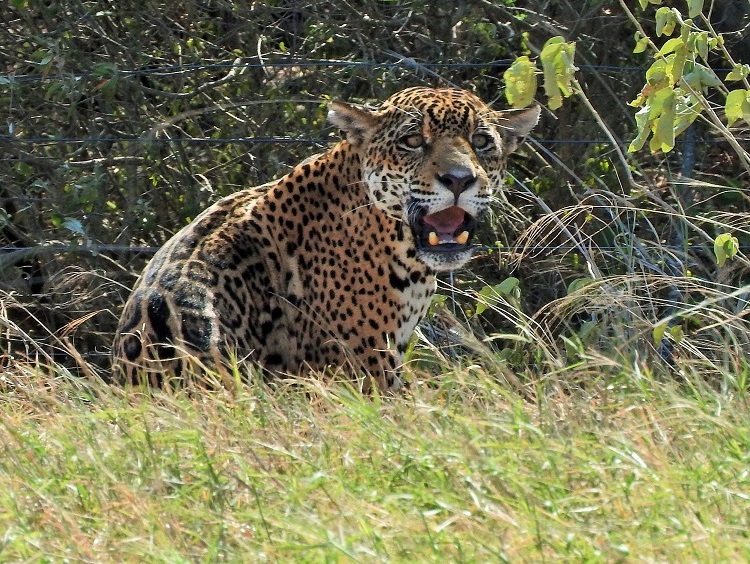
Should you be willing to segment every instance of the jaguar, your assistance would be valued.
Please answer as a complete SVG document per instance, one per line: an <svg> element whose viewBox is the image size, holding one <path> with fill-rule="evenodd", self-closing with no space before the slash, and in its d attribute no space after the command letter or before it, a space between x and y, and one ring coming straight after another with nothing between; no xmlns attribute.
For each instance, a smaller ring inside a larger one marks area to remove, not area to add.
<svg viewBox="0 0 750 564"><path fill-rule="evenodd" d="M438 272L461 268L472 256L476 228L494 192L502 189L506 161L536 124L541 113L538 104L521 110L495 111L474 94L463 89L416 87L400 91L375 108L336 101L329 104L328 121L342 132L342 139L327 151L303 161L283 177L262 186L239 191L214 203L174 235L154 256L141 275L123 309L113 344L113 372L120 381L155 386L207 371L231 379L238 362L250 361L268 375L293 375L341 368L362 391L394 392L403 385L400 369L413 332L432 301Z"/></svg>

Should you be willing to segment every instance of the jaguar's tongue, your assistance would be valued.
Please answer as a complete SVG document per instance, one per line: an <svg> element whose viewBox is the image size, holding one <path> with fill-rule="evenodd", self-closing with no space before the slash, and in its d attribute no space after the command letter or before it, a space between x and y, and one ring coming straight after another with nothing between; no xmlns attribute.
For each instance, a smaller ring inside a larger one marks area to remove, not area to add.
<svg viewBox="0 0 750 564"><path fill-rule="evenodd" d="M432 228L429 234L428 241L430 245L435 246L442 243L457 243L462 245L467 243L470 236L469 231L463 231L457 235L454 233L465 223L466 217L465 211L456 205L446 209L424 217L423 221Z"/></svg>
<svg viewBox="0 0 750 564"><path fill-rule="evenodd" d="M465 211L456 205L424 217L423 221L435 229L438 233L453 233L465 222Z"/></svg>

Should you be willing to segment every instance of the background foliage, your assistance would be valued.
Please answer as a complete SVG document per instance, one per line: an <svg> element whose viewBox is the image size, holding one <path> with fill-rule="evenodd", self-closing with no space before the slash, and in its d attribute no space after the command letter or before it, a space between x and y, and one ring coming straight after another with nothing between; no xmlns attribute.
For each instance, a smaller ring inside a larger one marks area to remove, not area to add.
<svg viewBox="0 0 750 564"><path fill-rule="evenodd" d="M729 232L743 249L749 240L747 177L736 153L710 126L698 120L671 153L624 155L625 146L637 135L633 108L627 104L638 96L653 52L633 53L635 27L617 1L423 1L233 2L229 0L118 2L12 0L0 28L0 128L0 284L4 338L0 350L5 363L24 356L38 356L80 367L80 358L106 366L109 345L124 298L153 250L206 206L225 194L275 178L301 159L324 148L335 135L325 123L327 98L374 103L407 86L453 84L473 90L497 107L504 105L502 75L516 55L537 59L545 43L554 35L576 42L577 79L582 92L545 114L530 146L512 163L512 182L498 202L494 219L482 235L486 251L443 289L458 305L439 309L424 331L431 342L454 342L464 326L480 338L505 331L522 335L521 343L496 340L509 366L532 366L540 347L562 364L574 362L590 347L605 354L658 356L671 364L675 346L684 358L703 360L712 373L732 372L746 360L715 346L729 339L741 347L748 346L746 324L748 275L744 254L718 268L714 254L714 237ZM711 3L708 20L722 33L737 62L748 61L747 3L724 0ZM655 10L629 2L645 33L655 37ZM741 120L733 127L738 136L745 125Z"/></svg>

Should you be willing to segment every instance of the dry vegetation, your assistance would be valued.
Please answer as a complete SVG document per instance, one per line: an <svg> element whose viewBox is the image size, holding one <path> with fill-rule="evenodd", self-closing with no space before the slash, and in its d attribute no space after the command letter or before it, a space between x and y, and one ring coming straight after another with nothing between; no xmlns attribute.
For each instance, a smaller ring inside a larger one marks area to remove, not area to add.
<svg viewBox="0 0 750 564"><path fill-rule="evenodd" d="M446 369L402 398L365 401L354 391L313 380L275 386L250 384L234 395L223 392L144 396L29 366L19 366L6 381L0 416L0 501L3 536L0 546L3 561L71 560L76 561L486 561L575 561L734 562L748 560L750 500L750 414L747 392L717 393L696 373L679 383L654 377L645 365L613 367L590 374L588 385L572 390L539 381L529 385L525 399L478 366Z"/></svg>

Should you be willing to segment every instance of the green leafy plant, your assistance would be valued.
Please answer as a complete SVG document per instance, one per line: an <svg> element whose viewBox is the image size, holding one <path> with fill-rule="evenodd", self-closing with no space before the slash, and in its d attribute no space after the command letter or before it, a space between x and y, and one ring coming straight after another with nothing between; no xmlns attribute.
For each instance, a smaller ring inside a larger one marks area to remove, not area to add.
<svg viewBox="0 0 750 564"><path fill-rule="evenodd" d="M516 108L528 106L533 100L537 87L537 76L541 73L544 78L544 88L550 110L556 110L562 105L562 100L571 96L578 86L574 74L577 69L574 64L575 42L566 42L560 35L547 40L538 58L542 66L542 72L528 56L522 56L517 58L504 74L504 79L506 83L506 97L510 105Z"/></svg>
<svg viewBox="0 0 750 564"><path fill-rule="evenodd" d="M728 233L723 233L716 237L714 241L714 252L716 257L716 261L719 267L723 267L727 259L733 259L739 251L739 243L738 238Z"/></svg>
<svg viewBox="0 0 750 564"><path fill-rule="evenodd" d="M520 283L518 278L510 277L498 284L485 286L477 292L477 299L475 313L477 316L481 315L489 308L495 307L502 301L507 302L517 308L520 300Z"/></svg>
<svg viewBox="0 0 750 564"><path fill-rule="evenodd" d="M679 344L685 337L684 331L681 325L671 324L666 321L662 321L654 326L652 333L653 342L658 346L663 341L667 334L672 338L675 343Z"/></svg>
<svg viewBox="0 0 750 564"><path fill-rule="evenodd" d="M670 152L674 147L676 138L699 117L704 116L732 145L746 167L750 169L748 155L727 128L739 120L750 123L750 84L747 79L750 74L750 66L736 62L726 48L723 36L715 30L704 10L704 1L690 0L685 1L686 15L677 7L661 6L663 0L640 0L640 6L645 11L652 5L660 6L655 13L655 38L651 37L625 3L621 0L621 4L636 29L634 53L653 52L653 61L645 74L646 82L638 96L629 104L639 109L635 116L638 133L628 148L630 152L639 151L647 143L652 152ZM731 68L724 81L740 83L740 88L730 90L709 64L709 58L722 61ZM708 93L719 94L724 99L723 118L717 109L708 102Z"/></svg>

